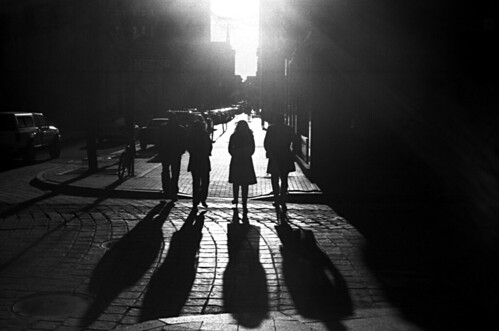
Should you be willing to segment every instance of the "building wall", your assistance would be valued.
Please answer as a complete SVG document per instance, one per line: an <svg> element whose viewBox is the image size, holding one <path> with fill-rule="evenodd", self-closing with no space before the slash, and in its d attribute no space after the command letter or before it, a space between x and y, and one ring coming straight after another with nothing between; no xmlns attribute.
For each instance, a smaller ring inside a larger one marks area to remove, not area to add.
<svg viewBox="0 0 499 331"><path fill-rule="evenodd" d="M160 0L88 1L47 1L14 1L1 8L3 41L2 82L2 106L37 110L42 111L64 128L73 129L82 127L80 119L100 117L105 118L134 114L137 121L152 116L158 109L196 107L206 104L210 95L206 90L212 80L229 80L227 71L223 73L224 78L210 77L221 73L215 69L220 62L207 60L214 51L210 45L210 22L209 1L164 1ZM234 58L233 50L226 50L226 58ZM231 61L223 63L231 67ZM229 87L224 87L226 94Z"/></svg>
<svg viewBox="0 0 499 331"><path fill-rule="evenodd" d="M309 166L312 178L328 196L333 208L380 246L400 253L408 263L420 270L432 270L431 277L444 279L456 269L444 269L459 264L465 272L452 279L457 305L475 302L473 309L482 315L496 310L498 306L496 278L499 274L495 261L499 255L499 225L497 221L499 173L498 68L497 33L498 5L490 1L478 1L471 6L463 1L420 1L414 2L353 0L349 1L289 1L286 29L295 48L284 56L290 63L283 85L289 90L286 108L299 131L300 116L305 119L311 113L310 158Z"/></svg>
<svg viewBox="0 0 499 331"><path fill-rule="evenodd" d="M260 88L260 108L262 111L282 113L285 108L285 90L282 83L284 75L285 59L284 29L283 24L285 3L280 0L274 1L260 1L260 41L258 53L258 61L257 76L259 80Z"/></svg>
<svg viewBox="0 0 499 331"><path fill-rule="evenodd" d="M479 80L478 73L491 78L489 67L497 67L492 55L491 41L496 32L486 27L489 12L486 4L469 11L461 4L421 2L404 7L392 1L381 1L376 6L367 1L358 0L346 3L315 1L288 1L285 13L285 55L276 54L274 59L266 64L278 72L272 76L279 87L284 86L288 89L285 111L289 113L290 121L302 135L309 139L311 156L309 164L314 178L333 194L358 197L416 195L420 197L440 194L452 180L445 165L434 161L435 156L425 150L422 141L429 141L447 126L445 120L450 117L462 120L473 113L469 106L471 94L479 92L471 84L483 86L491 83ZM289 64L286 77L280 80L278 62L286 58ZM425 180L417 180L409 185L403 183L419 173L424 174ZM306 137L307 123L311 124L310 137ZM267 103L275 102L268 95Z"/></svg>

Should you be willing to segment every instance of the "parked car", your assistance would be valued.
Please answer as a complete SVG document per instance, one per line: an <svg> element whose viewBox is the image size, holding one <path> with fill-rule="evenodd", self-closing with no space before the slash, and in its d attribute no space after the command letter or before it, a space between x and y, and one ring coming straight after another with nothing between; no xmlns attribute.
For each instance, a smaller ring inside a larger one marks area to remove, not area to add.
<svg viewBox="0 0 499 331"><path fill-rule="evenodd" d="M148 124L140 129L138 136L140 144L141 149L146 149L148 145L152 144L153 145L157 144L160 127L168 123L168 118L155 118L150 120Z"/></svg>
<svg viewBox="0 0 499 331"><path fill-rule="evenodd" d="M24 112L4 112L0 114L0 149L2 157L11 158L21 157L25 162L32 163L36 160L37 149L48 148L51 158L59 158L61 150L61 136L58 128L51 126L46 118L42 113Z"/></svg>
<svg viewBox="0 0 499 331"><path fill-rule="evenodd" d="M207 127L207 123L205 119L201 113L197 111L193 110L173 110L172 112L176 114L179 124L183 126L187 129L191 127L194 122L199 121L203 123L204 123L205 127Z"/></svg>
<svg viewBox="0 0 499 331"><path fill-rule="evenodd" d="M225 107L227 108L222 108L210 110L208 113L211 117L213 119L214 125L216 125L220 124L227 123L230 121L235 117L236 113L236 108L232 107Z"/></svg>

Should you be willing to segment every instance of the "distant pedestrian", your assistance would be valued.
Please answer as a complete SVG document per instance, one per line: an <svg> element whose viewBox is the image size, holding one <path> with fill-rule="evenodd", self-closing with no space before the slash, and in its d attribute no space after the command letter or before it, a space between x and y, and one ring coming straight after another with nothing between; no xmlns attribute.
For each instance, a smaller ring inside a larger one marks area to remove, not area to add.
<svg viewBox="0 0 499 331"><path fill-rule="evenodd" d="M267 120L267 111L266 111L262 109L260 111L261 126L262 130L266 130L265 123Z"/></svg>
<svg viewBox="0 0 499 331"><path fill-rule="evenodd" d="M271 180L274 198L274 207L282 206L283 210L287 210L286 201L287 203L288 177L289 173L295 171L294 157L294 153L298 148L297 136L294 132L293 128L284 123L284 117L281 113L274 116L274 124L269 126L264 141L264 146L269 160L268 163L267 171L271 176Z"/></svg>
<svg viewBox="0 0 499 331"><path fill-rule="evenodd" d="M248 122L251 122L252 116L252 108L248 106L245 106L245 114L246 112Z"/></svg>
<svg viewBox="0 0 499 331"><path fill-rule="evenodd" d="M207 112L203 111L201 113L206 122L206 129L208 133L210 136L211 140L213 140L214 128L214 124L213 120L209 114Z"/></svg>
<svg viewBox="0 0 499 331"><path fill-rule="evenodd" d="M204 207L208 207L206 201L208 194L211 167L210 160L212 149L212 141L204 123L196 120L193 125L189 134L187 145L187 150L190 156L189 160L188 169L192 174L193 186L193 207L196 208L200 202Z"/></svg>
<svg viewBox="0 0 499 331"><path fill-rule="evenodd" d="M162 165L162 172L161 176L163 192L166 198L175 201L179 199L177 195L179 189L178 184L180 173L181 161L182 155L186 150L187 130L178 123L177 117L174 112L168 112L166 117L169 119L167 124L160 129L158 145L159 158L160 158Z"/></svg>
<svg viewBox="0 0 499 331"><path fill-rule="evenodd" d="M231 136L229 142L229 152L232 157L230 162L229 179L229 183L233 183L233 198L232 202L237 207L239 192L239 187L241 187L242 195L242 201L244 216L247 212L247 202L249 185L256 184L256 177L253 164L252 157L255 151L255 144L253 134L246 121L242 120L238 122L234 132Z"/></svg>

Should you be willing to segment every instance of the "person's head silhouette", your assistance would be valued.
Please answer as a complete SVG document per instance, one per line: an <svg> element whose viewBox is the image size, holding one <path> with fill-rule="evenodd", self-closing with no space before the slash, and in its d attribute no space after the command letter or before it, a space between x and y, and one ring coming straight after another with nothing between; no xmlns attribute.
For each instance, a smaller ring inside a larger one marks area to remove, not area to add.
<svg viewBox="0 0 499 331"><path fill-rule="evenodd" d="M242 120L238 122L235 129L235 132L239 134L247 134L252 132L249 127L248 123L244 120Z"/></svg>
<svg viewBox="0 0 499 331"><path fill-rule="evenodd" d="M283 124L284 124L284 114L278 113L274 115L274 124L278 125Z"/></svg>

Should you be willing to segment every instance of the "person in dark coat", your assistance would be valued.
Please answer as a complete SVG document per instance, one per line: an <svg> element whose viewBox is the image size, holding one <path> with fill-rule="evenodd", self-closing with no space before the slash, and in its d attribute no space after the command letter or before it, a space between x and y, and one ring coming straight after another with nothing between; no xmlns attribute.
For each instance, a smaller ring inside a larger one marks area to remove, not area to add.
<svg viewBox="0 0 499 331"><path fill-rule="evenodd" d="M252 156L255 151L255 144L253 134L246 121L243 120L238 122L234 132L231 136L229 142L229 152L232 157L230 162L229 179L229 183L233 184L233 199L232 203L238 205L239 188L241 186L243 211L247 214L247 202L249 185L256 184L256 177L252 160Z"/></svg>
<svg viewBox="0 0 499 331"><path fill-rule="evenodd" d="M297 149L299 145L297 140L297 136L294 132L293 128L284 123L284 116L281 114L277 114L273 125L269 126L264 141L264 147L267 153L268 161L267 173L271 174L271 180L274 198L274 207L281 205L284 211L287 209L286 204L288 185L288 174L296 170L294 162L294 153Z"/></svg>
<svg viewBox="0 0 499 331"><path fill-rule="evenodd" d="M193 181L193 207L196 208L200 202L205 207L207 207L206 199L207 199L211 168L210 159L212 148L212 141L209 134L206 129L205 124L197 120L193 125L189 134L187 145L187 150L190 156L187 170L191 172Z"/></svg>
<svg viewBox="0 0 499 331"><path fill-rule="evenodd" d="M162 165L162 171L161 178L163 191L166 197L175 201L178 199L177 195L179 190L178 186L181 164L181 158L186 149L187 132L185 128L178 123L177 117L174 112L167 113L168 123L160 129L158 145L158 152Z"/></svg>

